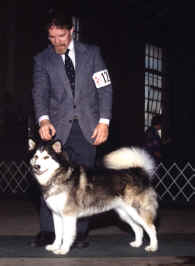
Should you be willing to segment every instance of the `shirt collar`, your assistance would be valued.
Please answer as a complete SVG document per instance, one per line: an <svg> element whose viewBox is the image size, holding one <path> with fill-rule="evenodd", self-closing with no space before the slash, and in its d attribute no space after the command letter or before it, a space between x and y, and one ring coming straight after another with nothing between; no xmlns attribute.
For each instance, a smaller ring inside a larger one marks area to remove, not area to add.
<svg viewBox="0 0 195 266"><path fill-rule="evenodd" d="M72 39L68 47L68 49L71 51L69 52L74 52L74 43L73 39Z"/></svg>

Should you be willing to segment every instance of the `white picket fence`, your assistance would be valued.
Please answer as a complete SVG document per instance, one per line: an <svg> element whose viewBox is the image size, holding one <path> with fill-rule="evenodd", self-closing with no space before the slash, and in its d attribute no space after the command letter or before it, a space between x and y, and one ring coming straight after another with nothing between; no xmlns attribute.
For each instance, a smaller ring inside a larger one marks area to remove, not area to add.
<svg viewBox="0 0 195 266"><path fill-rule="evenodd" d="M168 166L162 163L157 166L155 170L153 180L153 184L156 190L161 201L182 201L189 202L195 199L195 170L191 164L188 161L185 165L181 166L177 163L173 163ZM31 189L34 182L31 172L30 167L28 163L24 161L18 162L13 161L9 162L2 161L0 164L0 194L17 194L26 193Z"/></svg>

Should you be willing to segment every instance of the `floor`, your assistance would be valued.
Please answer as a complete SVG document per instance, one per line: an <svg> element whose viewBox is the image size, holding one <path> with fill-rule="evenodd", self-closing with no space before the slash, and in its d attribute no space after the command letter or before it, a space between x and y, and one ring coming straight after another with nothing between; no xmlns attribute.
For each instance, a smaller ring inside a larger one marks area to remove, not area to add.
<svg viewBox="0 0 195 266"><path fill-rule="evenodd" d="M125 265L131 266L138 265L156 265L154 266L163 265L195 265L195 261L193 257L185 258L187 257L161 257L133 258L65 258L57 258L53 259L43 258L22 258L17 258L13 259L9 258L0 258L0 265L21 265L53 265L57 266L62 265L64 266L69 265L78 265L76 266L85 265L103 265L101 266L110 265L114 266L116 265L120 266ZM0 230L0 236L27 236L35 235L39 230L39 218L38 211L35 205L32 201L20 199L1 199L0 202L1 223ZM170 208L160 207L157 223L158 227L158 234L187 234L188 236L191 234L195 234L195 228L194 224L195 218L195 213L193 208ZM102 216L98 216L92 220L92 228L89 235L96 235L123 234L125 229L118 224L115 224L115 216L109 213Z"/></svg>

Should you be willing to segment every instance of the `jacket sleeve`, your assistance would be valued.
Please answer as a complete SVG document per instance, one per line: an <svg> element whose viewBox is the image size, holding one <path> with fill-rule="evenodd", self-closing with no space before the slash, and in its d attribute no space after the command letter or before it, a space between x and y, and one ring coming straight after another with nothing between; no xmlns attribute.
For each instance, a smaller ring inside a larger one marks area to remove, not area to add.
<svg viewBox="0 0 195 266"><path fill-rule="evenodd" d="M94 65L94 75L100 75L100 78L102 78L102 81L105 81L105 84L104 82L98 86L94 79L94 82L96 86L99 98L99 102L100 118L104 118L111 119L112 115L112 86L108 70L106 66L102 56L98 47L97 46L95 50Z"/></svg>
<svg viewBox="0 0 195 266"><path fill-rule="evenodd" d="M48 115L49 117L49 98L50 88L49 77L45 66L44 61L40 56L36 56L34 59L33 76L33 83L32 96L34 105L35 113L35 117L37 121L42 115Z"/></svg>

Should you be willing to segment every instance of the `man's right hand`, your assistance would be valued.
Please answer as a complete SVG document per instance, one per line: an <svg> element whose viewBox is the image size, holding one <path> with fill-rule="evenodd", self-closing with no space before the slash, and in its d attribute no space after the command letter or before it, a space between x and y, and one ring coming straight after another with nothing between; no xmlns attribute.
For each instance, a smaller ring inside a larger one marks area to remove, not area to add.
<svg viewBox="0 0 195 266"><path fill-rule="evenodd" d="M46 119L42 120L40 123L39 134L42 140L48 141L52 139L52 138L56 133L56 131L54 127L51 123L50 120Z"/></svg>

